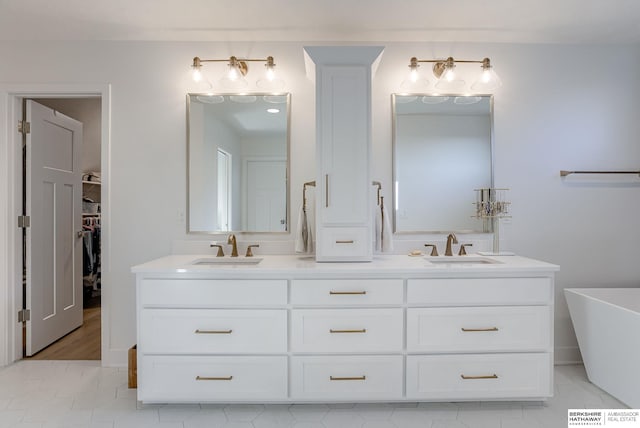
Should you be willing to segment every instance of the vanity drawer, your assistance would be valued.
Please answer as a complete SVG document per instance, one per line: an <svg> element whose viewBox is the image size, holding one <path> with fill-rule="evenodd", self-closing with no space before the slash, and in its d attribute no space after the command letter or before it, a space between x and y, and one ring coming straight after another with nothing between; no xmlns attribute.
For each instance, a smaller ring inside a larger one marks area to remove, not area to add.
<svg viewBox="0 0 640 428"><path fill-rule="evenodd" d="M485 399L494 399L539 398L552 396L552 353L523 354L472 354L407 356L406 395L408 399L426 399L443 400L470 399L474 400Z"/></svg>
<svg viewBox="0 0 640 428"><path fill-rule="evenodd" d="M513 305L521 304L526 305L539 305L551 303L553 298L553 282L551 278L545 277L536 277L532 278L455 278L409 279L407 283L407 303L434 306Z"/></svg>
<svg viewBox="0 0 640 428"><path fill-rule="evenodd" d="M549 306L506 306L504 307L466 307L444 308L408 308L407 313L407 350L429 352L469 352L546 351L551 347L551 311Z"/></svg>
<svg viewBox="0 0 640 428"><path fill-rule="evenodd" d="M377 304L384 305L398 305L403 303L403 279L332 279L330 280L293 280L291 284L291 303L295 305L324 306L353 306Z"/></svg>
<svg viewBox="0 0 640 428"><path fill-rule="evenodd" d="M141 328L143 332L140 336L139 349L146 354L161 353L181 354L194 353L274 353L287 351L287 312L283 309L268 310L264 309L248 310L170 309L143 309L141 313Z"/></svg>
<svg viewBox="0 0 640 428"><path fill-rule="evenodd" d="M139 297L143 307L155 306L160 307L220 307L233 305L238 306L254 306L287 305L287 280L225 280L203 279L145 279L140 282Z"/></svg>
<svg viewBox="0 0 640 428"><path fill-rule="evenodd" d="M325 227L317 238L317 249L329 258L334 258L339 259L343 257L367 255L371 253L372 239L370 228L356 227Z"/></svg>
<svg viewBox="0 0 640 428"><path fill-rule="evenodd" d="M302 357L291 357L291 388L292 398L304 400L308 399L333 401L340 400L397 400L402 398L403 388L403 365L402 356L334 356L320 357L316 356Z"/></svg>
<svg viewBox="0 0 640 428"><path fill-rule="evenodd" d="M287 399L288 372L286 356L262 356L258 357L240 356L218 357L186 356L146 356L142 361L138 374L138 400L149 402L176 402L237 401L271 401Z"/></svg>
<svg viewBox="0 0 640 428"><path fill-rule="evenodd" d="M309 309L307 310L293 310L291 317L291 339L293 352L334 352L338 353L361 352L401 351L403 346L403 309Z"/></svg>

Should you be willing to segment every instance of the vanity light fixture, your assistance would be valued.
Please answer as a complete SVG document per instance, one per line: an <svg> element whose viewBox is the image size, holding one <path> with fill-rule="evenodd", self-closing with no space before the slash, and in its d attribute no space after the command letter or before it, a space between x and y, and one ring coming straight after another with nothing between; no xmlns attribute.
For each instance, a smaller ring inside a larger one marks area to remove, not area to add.
<svg viewBox="0 0 640 428"><path fill-rule="evenodd" d="M247 86L247 82L245 78L249 69L248 62L264 62L265 70L264 77L258 80L256 84L259 88L271 91L276 91L281 90L284 86L284 82L276 76L274 58L269 55L266 59L238 58L234 55L227 59L203 59L194 56L192 65L193 73L193 81L200 82L203 78L203 63L208 62L227 62L227 66L225 72L219 80L219 83L229 89L239 89Z"/></svg>
<svg viewBox="0 0 640 428"><path fill-rule="evenodd" d="M466 83L460 78L455 70L458 63L474 63L481 64L482 72L475 82L471 85L471 90L484 91L490 91L496 89L502 85L501 80L493 68L489 58L485 58L482 60L456 60L452 57L449 57L445 60L440 59L426 60L421 60L415 57L411 57L409 67L410 71L409 76L402 84L403 89L407 89L412 86L427 86L428 82L425 78L421 77L419 71L420 63L433 63L432 71L437 80L435 88L443 91L458 90L462 88Z"/></svg>

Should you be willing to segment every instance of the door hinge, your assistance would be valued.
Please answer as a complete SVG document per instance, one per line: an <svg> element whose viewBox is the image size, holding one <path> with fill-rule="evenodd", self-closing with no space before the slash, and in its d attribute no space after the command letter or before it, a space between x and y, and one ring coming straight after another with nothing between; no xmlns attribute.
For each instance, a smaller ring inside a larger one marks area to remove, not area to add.
<svg viewBox="0 0 640 428"><path fill-rule="evenodd" d="M23 309L19 311L18 312L18 322L23 322L30 321L30 310L28 309Z"/></svg>
<svg viewBox="0 0 640 428"><path fill-rule="evenodd" d="M30 122L23 120L19 120L18 123L18 132L24 134L29 134L30 132Z"/></svg>
<svg viewBox="0 0 640 428"><path fill-rule="evenodd" d="M30 227L30 216L26 216L22 215L24 216L18 216L18 227L21 228L26 228Z"/></svg>

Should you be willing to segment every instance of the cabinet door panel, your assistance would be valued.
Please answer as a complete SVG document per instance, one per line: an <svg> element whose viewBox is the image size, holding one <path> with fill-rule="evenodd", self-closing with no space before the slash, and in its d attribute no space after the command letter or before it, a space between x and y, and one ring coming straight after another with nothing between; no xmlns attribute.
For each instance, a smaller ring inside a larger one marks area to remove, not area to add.
<svg viewBox="0 0 640 428"><path fill-rule="evenodd" d="M235 279L231 280L209 279L145 279L140 282L140 297L143 307L204 307L287 305L287 280L249 280Z"/></svg>
<svg viewBox="0 0 640 428"><path fill-rule="evenodd" d="M292 386L292 398L304 400L354 400L359 401L387 399L392 400L402 399L403 378L403 362L401 356L332 356L322 357L310 356L308 357L293 357L291 362Z"/></svg>
<svg viewBox="0 0 640 428"><path fill-rule="evenodd" d="M263 401L285 400L287 396L288 373L286 356L260 357L240 357L174 356L146 356L141 362L138 373L139 381L138 400L152 402Z"/></svg>
<svg viewBox="0 0 640 428"><path fill-rule="evenodd" d="M295 305L322 306L343 306L380 305L398 305L403 303L403 279L369 279L364 279L297 280L292 280L291 293L291 303Z"/></svg>
<svg viewBox="0 0 640 428"><path fill-rule="evenodd" d="M433 399L437 400L454 399L491 399L540 398L552 396L552 353L535 353L533 354L476 354L407 356L406 387L408 399Z"/></svg>
<svg viewBox="0 0 640 428"><path fill-rule="evenodd" d="M553 279L548 277L533 278L450 278L408 279L407 284L407 303L412 304L419 304L429 306L458 306L503 305L544 305L553 302Z"/></svg>
<svg viewBox="0 0 640 428"><path fill-rule="evenodd" d="M186 354L191 353L215 353L219 354L240 353L268 353L287 352L287 310L233 310L183 309L144 309L141 314L141 327L144 333L139 342L140 348L146 353Z"/></svg>
<svg viewBox="0 0 640 428"><path fill-rule="evenodd" d="M368 66L324 66L321 83L322 99L321 113L318 122L322 164L321 173L316 183L320 182L319 203L322 224L357 225L367 224L370 216L369 189L371 185L369 177L369 89Z"/></svg>
<svg viewBox="0 0 640 428"><path fill-rule="evenodd" d="M333 310L315 309L292 311L291 332L292 348L293 352L334 352L338 353L357 352L401 352L403 342L403 313L401 309L337 309Z"/></svg>
<svg viewBox="0 0 640 428"><path fill-rule="evenodd" d="M447 308L411 308L407 310L407 351L412 352L496 352L519 351L548 351L551 347L551 315L549 306L517 306L515 307L469 307Z"/></svg>

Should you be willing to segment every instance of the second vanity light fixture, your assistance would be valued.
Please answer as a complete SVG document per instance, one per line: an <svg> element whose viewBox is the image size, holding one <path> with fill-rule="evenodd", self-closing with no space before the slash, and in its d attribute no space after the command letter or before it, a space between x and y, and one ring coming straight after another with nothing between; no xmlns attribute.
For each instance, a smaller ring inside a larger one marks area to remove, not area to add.
<svg viewBox="0 0 640 428"><path fill-rule="evenodd" d="M227 89L243 89L249 84L245 78L249 70L248 62L264 62L265 72L263 76L257 80L256 85L258 88L269 91L280 91L284 86L284 81L276 76L274 59L271 55L264 59L238 58L234 55L227 59L203 59L194 56L192 65L193 73L193 81L200 82L203 78L203 63L208 62L227 62L227 68L218 81L219 84Z"/></svg>
<svg viewBox="0 0 640 428"><path fill-rule="evenodd" d="M460 78L455 70L457 63L474 63L481 64L481 73L470 88L475 91L491 91L500 87L502 83L492 66L489 57L482 60L456 60L452 57L448 57L446 60L438 59L421 60L415 57L411 57L409 66L410 70L408 78L404 81L402 85L404 89L410 89L412 86L417 87L424 87L428 86L428 80L420 76L419 69L419 63L433 63L432 69L433 73L437 80L435 88L441 91L454 91L462 89L466 82Z"/></svg>

